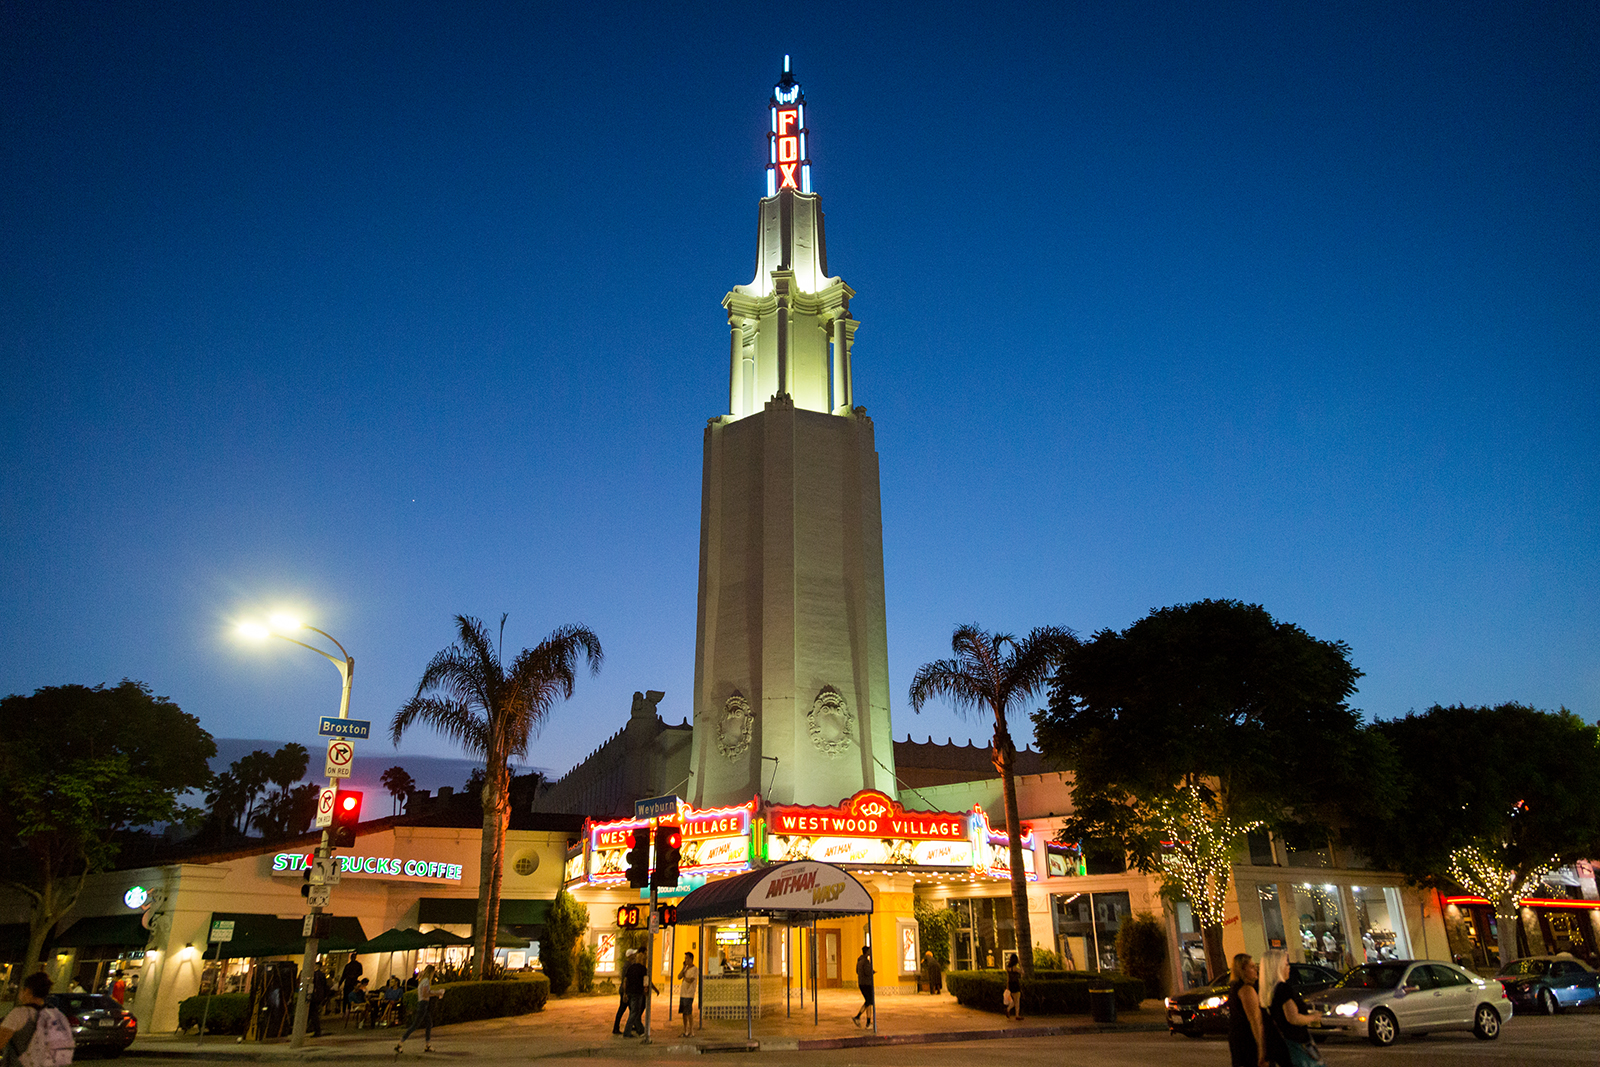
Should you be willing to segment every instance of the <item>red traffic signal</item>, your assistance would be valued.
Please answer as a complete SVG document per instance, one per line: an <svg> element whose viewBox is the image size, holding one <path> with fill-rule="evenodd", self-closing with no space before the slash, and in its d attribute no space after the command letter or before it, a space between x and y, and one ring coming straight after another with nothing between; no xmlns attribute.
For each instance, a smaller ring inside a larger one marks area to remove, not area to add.
<svg viewBox="0 0 1600 1067"><path fill-rule="evenodd" d="M335 799L330 830L330 846L335 847L353 847L355 838L355 828L359 821L363 798L362 791L340 791L335 794Z"/></svg>
<svg viewBox="0 0 1600 1067"><path fill-rule="evenodd" d="M676 887L679 880L679 864L681 852L682 833L680 827L668 825L657 827L655 834L655 868L650 877L650 885L657 887Z"/></svg>
<svg viewBox="0 0 1600 1067"><path fill-rule="evenodd" d="M629 885L637 888L647 886L650 880L650 830L646 827L640 827L630 832L630 845L626 855L628 864L627 873Z"/></svg>

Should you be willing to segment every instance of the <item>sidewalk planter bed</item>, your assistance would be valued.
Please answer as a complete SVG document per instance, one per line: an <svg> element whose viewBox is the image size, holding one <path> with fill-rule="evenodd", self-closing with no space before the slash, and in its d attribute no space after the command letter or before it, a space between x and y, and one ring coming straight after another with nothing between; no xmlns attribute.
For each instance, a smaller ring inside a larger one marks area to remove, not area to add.
<svg viewBox="0 0 1600 1067"><path fill-rule="evenodd" d="M206 1033L211 1034L245 1034L249 1016L250 998L246 993L216 994L210 997L209 1012L206 1006L207 997L197 995L185 999L179 1003L179 1030L184 1031L199 1027L204 1016Z"/></svg>
<svg viewBox="0 0 1600 1067"><path fill-rule="evenodd" d="M433 1003L433 1026L479 1019L527 1014L543 1010L548 998L550 982L543 974L536 974L511 980L456 982L434 988L444 996ZM407 991L403 998L402 1009L406 1020L414 1019L417 1009L416 991Z"/></svg>
<svg viewBox="0 0 1600 1067"><path fill-rule="evenodd" d="M1033 978L1022 980L1022 1002L1024 1017L1039 1015L1088 1014L1090 1010L1089 989L1113 989L1119 1010L1136 1010L1144 995L1144 985L1141 980L1114 973L1100 973L1076 971L1036 971ZM946 987L962 1005L998 1013L1004 1013L1003 993L1006 987L1006 973L1001 970L947 971L944 980Z"/></svg>

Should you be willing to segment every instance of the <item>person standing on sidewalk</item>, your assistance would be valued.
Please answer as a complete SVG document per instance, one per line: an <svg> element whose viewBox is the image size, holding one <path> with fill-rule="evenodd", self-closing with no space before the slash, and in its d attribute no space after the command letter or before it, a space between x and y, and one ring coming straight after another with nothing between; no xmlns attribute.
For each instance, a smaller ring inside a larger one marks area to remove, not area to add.
<svg viewBox="0 0 1600 1067"><path fill-rule="evenodd" d="M310 1020L313 1037L322 1037L322 1017L325 1005L331 992L329 980L320 963L318 963L313 972L312 990L310 1000Z"/></svg>
<svg viewBox="0 0 1600 1067"><path fill-rule="evenodd" d="M699 975L692 952L685 952L683 965L677 976L680 983L679 1010L683 1022L682 1037L692 1036L692 1022L694 1001L696 994Z"/></svg>
<svg viewBox="0 0 1600 1067"><path fill-rule="evenodd" d="M874 984L874 972L870 955L870 946L863 946L861 955L858 959L856 966L859 987L864 1001L862 1008L853 1017L853 1022L858 1026L862 1025L861 1017L864 1012L867 1016L866 1026L870 1027L875 1009Z"/></svg>
<svg viewBox="0 0 1600 1067"><path fill-rule="evenodd" d="M635 950L629 948L624 955L623 980L618 984L619 1004L613 1023L613 1035L622 1036L622 1023L629 1006L629 1000L626 985L626 968L632 965Z"/></svg>
<svg viewBox="0 0 1600 1067"><path fill-rule="evenodd" d="M431 1052L431 1027L432 1001L437 998L432 988L435 970L434 965L430 964L424 968L416 989L417 1001L417 1011L409 1027L395 1047L395 1058L399 1059L404 1043L420 1025L424 1027L425 1039L425 1052ZM443 996L442 992L436 995Z"/></svg>

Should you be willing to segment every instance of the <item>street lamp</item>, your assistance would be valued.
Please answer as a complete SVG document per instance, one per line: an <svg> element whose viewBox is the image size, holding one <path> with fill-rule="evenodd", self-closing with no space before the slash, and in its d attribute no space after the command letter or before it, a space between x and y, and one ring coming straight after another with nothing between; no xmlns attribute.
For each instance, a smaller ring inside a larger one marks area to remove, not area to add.
<svg viewBox="0 0 1600 1067"><path fill-rule="evenodd" d="M313 652L328 660L339 671L342 683L339 718L348 718L349 704L355 662L342 644L331 635L294 617L282 613L271 615L267 625L248 621L240 623L238 629L242 635L255 640L277 637ZM322 904L312 904L308 918L307 938L300 971L300 993L297 1001L291 1037L291 1048L301 1048L304 1044L313 986L311 975L319 952L318 918L323 910ZM322 872L324 878L331 867L328 829L324 828L314 855L314 870ZM288 635L302 630L310 631L324 638L338 648L340 657ZM337 779L329 782L332 788L337 788Z"/></svg>

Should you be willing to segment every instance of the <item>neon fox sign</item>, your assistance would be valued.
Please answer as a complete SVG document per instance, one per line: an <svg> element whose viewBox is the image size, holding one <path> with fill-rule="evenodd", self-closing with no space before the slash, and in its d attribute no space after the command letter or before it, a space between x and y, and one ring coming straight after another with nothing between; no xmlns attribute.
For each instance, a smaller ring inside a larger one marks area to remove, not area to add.
<svg viewBox="0 0 1600 1067"><path fill-rule="evenodd" d="M808 132L804 123L804 98L799 85L793 78L786 55L783 73L775 88L770 102L771 128L769 135L769 161L767 171L767 194L773 197L782 188L810 193L810 166L807 147Z"/></svg>

